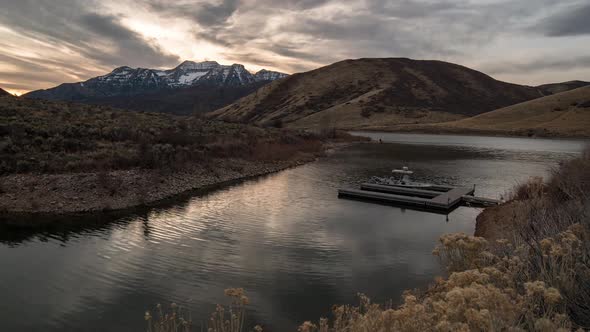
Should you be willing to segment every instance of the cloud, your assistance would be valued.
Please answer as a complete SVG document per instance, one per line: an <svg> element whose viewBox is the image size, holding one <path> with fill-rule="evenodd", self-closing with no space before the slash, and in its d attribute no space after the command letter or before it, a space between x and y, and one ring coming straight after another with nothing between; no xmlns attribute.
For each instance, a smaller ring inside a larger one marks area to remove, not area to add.
<svg viewBox="0 0 590 332"><path fill-rule="evenodd" d="M82 16L79 20L80 26L84 28L93 35L93 40L98 40L103 39L104 46L100 47L95 47L88 44L82 52L88 57L96 59L102 63L117 66L130 64L134 66L145 67L157 67L165 65L175 64L179 61L179 57L168 53L164 51L152 41L146 40L135 32L130 30L119 23L118 18L114 16L90 13Z"/></svg>
<svg viewBox="0 0 590 332"><path fill-rule="evenodd" d="M268 54L280 57L291 64L296 59L302 61L296 67L310 69L346 58L356 57L403 56L407 57L457 59L469 56L470 51L492 43L500 35L518 31L520 22L531 17L543 9L554 6L550 0L503 2L478 2L462 0L430 1L407 0L395 1L384 0L302 1L268 0L244 0L236 7L218 3L215 8L231 8L231 16L224 11L211 20L214 24L203 24L202 13L209 13L210 6L194 5L190 11L188 3L175 4L167 3L164 15L184 15L198 25L195 37L225 48L224 54L257 53L262 57ZM282 69L293 70L293 65L283 65ZM163 9L162 1L158 1L158 9Z"/></svg>
<svg viewBox="0 0 590 332"><path fill-rule="evenodd" d="M4 56L0 61L17 69L15 73L3 71L3 80L10 76L14 85L25 85L17 81L30 81L30 88L51 85L80 78L87 79L89 74L95 74L122 65L155 67L175 64L179 61L178 57L162 50L154 41L145 39L137 33L122 25L119 17L104 13L89 12L88 8L100 8L99 4L91 0L83 2L72 0L22 0L16 1L0 0L0 28L4 27L8 32L2 33L3 50Z"/></svg>
<svg viewBox="0 0 590 332"><path fill-rule="evenodd" d="M565 10L549 17L540 23L534 27L544 32L547 36L554 37L574 36L590 34L590 4L583 4L585 5L570 6Z"/></svg>
<svg viewBox="0 0 590 332"><path fill-rule="evenodd" d="M590 67L590 55L588 56L577 56L565 58L536 58L530 59L526 62L517 63L513 62L507 63L497 63L485 65L484 67L487 72L493 74L520 73L532 73L538 71L548 71L571 70L578 68L586 68Z"/></svg>
<svg viewBox="0 0 590 332"><path fill-rule="evenodd" d="M213 3L197 1L191 2L174 2L159 0L151 0L146 3L153 10L168 16L183 17L189 18L195 21L196 23L207 26L216 26L224 24L232 15L237 9L239 4L239 0L223 0L219 3Z"/></svg>
<svg viewBox="0 0 590 332"><path fill-rule="evenodd" d="M236 11L238 4L238 0L224 0L221 4L215 5L209 4L205 4L197 13L195 17L200 24L211 26L216 26L225 23L230 16Z"/></svg>
<svg viewBox="0 0 590 332"><path fill-rule="evenodd" d="M151 41L143 39L139 34L123 26L117 17L108 15L88 12L86 8L96 8L97 4L93 5L90 0L87 6L82 2L71 0L56 0L52 1L44 0L37 1L25 0L14 1L2 0L2 11L0 11L0 24L12 29L32 39L44 40L69 49L82 53L90 59L96 60L104 65L123 64L160 66L178 61L178 57L165 52Z"/></svg>
<svg viewBox="0 0 590 332"><path fill-rule="evenodd" d="M138 67L172 67L183 59L206 59L238 63L257 68L268 65L271 69L293 72L308 70L348 58L371 57L403 57L445 60L485 70L490 68L501 77L515 78L520 82L527 82L527 69L537 73L554 68L577 68L590 75L590 71L580 67L581 59L590 54L590 25L585 22L590 15L590 6L581 0L566 0L558 2L551 0L232 0L144 0L137 1L114 0L0 0L0 47L11 59L0 59L0 73L27 72L27 65L14 59L26 59L28 65L37 64L38 80L24 74L20 82L13 74L9 83L25 85L27 81L32 88L68 80L85 79L123 65ZM503 68L513 68L510 76ZM541 62L527 59L552 59Z"/></svg>

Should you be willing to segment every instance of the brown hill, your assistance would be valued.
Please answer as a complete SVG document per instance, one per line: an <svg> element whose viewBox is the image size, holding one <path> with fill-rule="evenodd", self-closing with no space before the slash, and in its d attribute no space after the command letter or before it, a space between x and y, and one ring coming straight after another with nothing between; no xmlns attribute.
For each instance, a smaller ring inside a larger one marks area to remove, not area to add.
<svg viewBox="0 0 590 332"><path fill-rule="evenodd" d="M444 123L424 125L405 125L389 128L393 130L430 132L473 133L481 133L505 135L548 136L573 137L590 137L590 86L585 86L574 90L563 92L507 107L470 118Z"/></svg>
<svg viewBox="0 0 590 332"><path fill-rule="evenodd" d="M230 121L255 123L263 125L282 124L293 127L313 127L328 123L340 128L351 129L360 129L377 125L386 126L404 123L426 123L448 121L476 115L542 96L542 92L536 88L500 82L484 74L459 65L438 61L421 61L402 58L387 58L383 59L364 59L343 61L305 73L296 74L263 87L233 104L213 112L211 116Z"/></svg>
<svg viewBox="0 0 590 332"><path fill-rule="evenodd" d="M590 85L590 82L576 80L572 81L558 83L554 83L537 86L537 88L541 90L546 95L554 94L571 90Z"/></svg>
<svg viewBox="0 0 590 332"><path fill-rule="evenodd" d="M0 96L12 95L10 93L6 91L1 88L0 89Z"/></svg>

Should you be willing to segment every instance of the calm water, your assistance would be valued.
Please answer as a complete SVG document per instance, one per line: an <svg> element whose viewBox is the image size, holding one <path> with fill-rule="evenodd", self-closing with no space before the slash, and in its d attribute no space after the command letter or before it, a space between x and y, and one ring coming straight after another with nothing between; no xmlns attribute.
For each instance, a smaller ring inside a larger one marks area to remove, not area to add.
<svg viewBox="0 0 590 332"><path fill-rule="evenodd" d="M377 301L398 300L403 290L425 286L442 271L431 252L440 234L451 232L473 232L478 209L460 208L447 216L336 198L338 187L355 186L372 175L387 174L394 168L406 165L415 171L417 179L457 185L477 185L477 194L497 198L516 183L534 175L544 175L561 160L575 156L584 144L579 141L448 136L383 134L367 134L388 144L364 144L339 151L317 162L262 178L225 188L163 208L123 218L102 226L53 230L35 233L0 228L0 323L4 331L144 331L143 312L159 302L175 301L190 306L194 321L206 320L215 303L224 303L223 290L228 287L244 287L252 301L250 317L270 331L294 331L299 323L328 314L332 303L354 303L357 291L365 293Z"/></svg>

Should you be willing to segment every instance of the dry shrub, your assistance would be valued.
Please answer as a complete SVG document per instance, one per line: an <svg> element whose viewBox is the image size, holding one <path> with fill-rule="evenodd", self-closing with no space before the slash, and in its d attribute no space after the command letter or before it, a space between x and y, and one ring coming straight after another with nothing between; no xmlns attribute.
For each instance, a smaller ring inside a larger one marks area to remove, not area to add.
<svg viewBox="0 0 590 332"><path fill-rule="evenodd" d="M528 181L520 184L515 187L509 194L509 201L520 200L525 200L541 198L545 193L547 189L542 177L531 177Z"/></svg>
<svg viewBox="0 0 590 332"><path fill-rule="evenodd" d="M189 164L199 164L216 157L239 158L249 157L256 144L265 142L278 143L287 137L306 141L311 139L307 133L273 128L264 129L242 124L233 124L193 117L182 117L163 114L121 111L106 107L56 102L44 102L22 98L1 103L0 122L0 174L29 173L95 172L102 168L117 170L137 168L162 169L181 168Z"/></svg>
<svg viewBox="0 0 590 332"><path fill-rule="evenodd" d="M453 271L446 280L440 279L421 297L406 291L403 304L395 309L383 307L372 303L364 295L360 296L361 302L360 306L339 306L334 309L332 323L325 319L321 319L318 324L307 322L300 326L299 331L303 332L408 331L522 331L528 330L547 331L569 330L572 325L566 314L565 302L559 290L542 281L534 280L523 282L520 277L527 264L520 256L505 254L527 252L522 248L514 249L507 240L490 247L485 239L462 235L444 235L435 252Z"/></svg>
<svg viewBox="0 0 590 332"><path fill-rule="evenodd" d="M227 310L222 306L218 305L215 312L210 316L209 323L208 332L240 332L244 330L245 326L245 321L246 307L249 303L249 299L245 294L243 288L231 288L225 290L225 295L231 298L231 303ZM258 326L256 330L261 330Z"/></svg>
<svg viewBox="0 0 590 332"><path fill-rule="evenodd" d="M556 170L554 170L548 186L550 199L556 202L561 202L569 200L586 200L590 199L590 146L587 146L583 152L580 158L573 159L565 162Z"/></svg>
<svg viewBox="0 0 590 332"><path fill-rule="evenodd" d="M249 303L249 300L242 288L231 288L225 290L225 295L231 299L230 305L226 308L218 304L216 310L212 313L208 323L207 332L242 332L246 329L245 325L246 307ZM173 303L172 303L168 311L165 313L160 304L156 305L155 318L150 311L146 311L144 318L147 322L147 332L186 332L191 331L193 323L187 310ZM261 326L256 326L252 329L256 332L262 332Z"/></svg>
<svg viewBox="0 0 590 332"><path fill-rule="evenodd" d="M320 152L322 148L322 143L318 140L301 140L292 143L276 142L261 142L255 145L252 149L249 158L258 161L268 161L289 160L299 153L306 153L315 154Z"/></svg>
<svg viewBox="0 0 590 332"><path fill-rule="evenodd" d="M161 304L157 304L156 308L153 316L150 311L146 311L144 318L147 323L147 332L186 332L191 331L192 325L192 321L189 317L188 321L184 317L187 313L184 308L180 307L176 303L172 303L166 312L163 308Z"/></svg>

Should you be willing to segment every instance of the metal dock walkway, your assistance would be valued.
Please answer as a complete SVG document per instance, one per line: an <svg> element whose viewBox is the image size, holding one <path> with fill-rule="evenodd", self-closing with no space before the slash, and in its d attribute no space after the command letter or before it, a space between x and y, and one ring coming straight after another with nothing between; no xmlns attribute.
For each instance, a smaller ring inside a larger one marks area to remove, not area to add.
<svg viewBox="0 0 590 332"><path fill-rule="evenodd" d="M395 205L407 206L407 207L436 212L449 212L463 203L467 203L473 206L480 206L497 205L502 201L472 196L474 193L474 188L462 187L434 186L425 188L391 185L383 185L367 183L363 183L360 190L354 189L340 189L338 192L339 197L344 197L375 201Z"/></svg>
<svg viewBox="0 0 590 332"><path fill-rule="evenodd" d="M448 209L456 207L463 200L463 196L470 195L474 194L474 188L459 187L451 190L433 198L431 201L436 204L446 205Z"/></svg>

